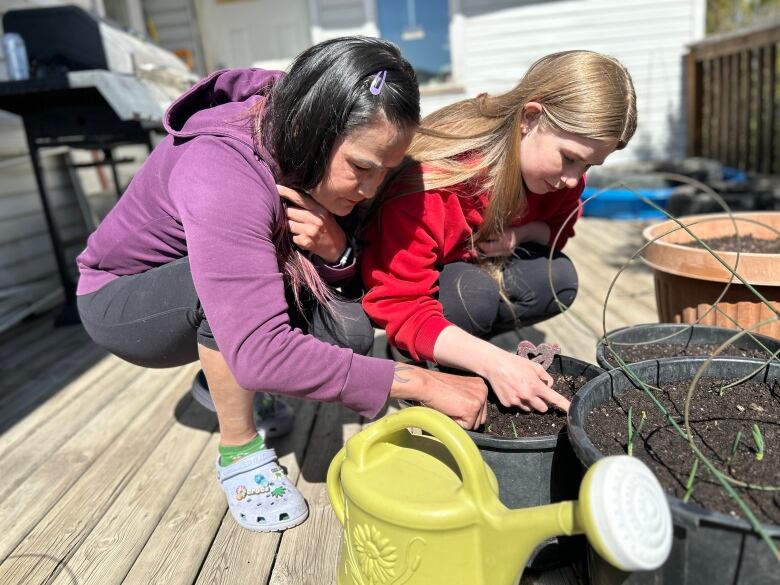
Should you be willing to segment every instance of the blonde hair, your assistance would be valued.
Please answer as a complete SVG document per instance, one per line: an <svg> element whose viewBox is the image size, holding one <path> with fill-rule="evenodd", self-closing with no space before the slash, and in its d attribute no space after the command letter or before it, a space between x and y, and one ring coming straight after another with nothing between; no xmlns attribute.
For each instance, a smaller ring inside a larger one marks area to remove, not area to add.
<svg viewBox="0 0 780 585"><path fill-rule="evenodd" d="M407 162L393 178L403 179L415 174L406 193L416 192L470 182L478 186L477 192L487 192L490 196L483 223L473 239L474 244L501 232L525 203L525 192L519 168L519 150L523 109L528 102L537 102L543 106L538 122L542 128L551 128L594 139L617 140L617 149L624 148L635 132L637 120L636 97L630 75L624 66L614 58L590 51L577 50L551 54L536 61L516 86L504 94L493 96L485 94L444 107L424 118L407 153ZM425 172L419 175L419 163L426 163ZM474 152L478 157L463 156Z"/></svg>

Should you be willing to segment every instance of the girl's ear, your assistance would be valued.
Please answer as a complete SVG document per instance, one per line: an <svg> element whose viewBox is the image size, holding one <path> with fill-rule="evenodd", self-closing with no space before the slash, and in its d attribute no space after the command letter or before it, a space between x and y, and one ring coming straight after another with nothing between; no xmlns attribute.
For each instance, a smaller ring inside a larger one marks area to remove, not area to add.
<svg viewBox="0 0 780 585"><path fill-rule="evenodd" d="M523 106L522 119L522 123L526 131L530 130L537 124L543 109L540 103L531 101L533 102L528 102Z"/></svg>

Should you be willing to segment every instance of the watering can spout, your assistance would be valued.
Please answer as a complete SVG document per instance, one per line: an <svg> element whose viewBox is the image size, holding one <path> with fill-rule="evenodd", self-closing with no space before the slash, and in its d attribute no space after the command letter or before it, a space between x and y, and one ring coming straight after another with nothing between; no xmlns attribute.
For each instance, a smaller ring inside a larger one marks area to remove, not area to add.
<svg viewBox="0 0 780 585"><path fill-rule="evenodd" d="M518 583L523 570L535 549L546 540L555 536L581 534L584 530L578 518L577 501L566 501L554 504L513 510L504 509L503 513L496 515L488 524L494 527L495 535L485 540L484 558L495 558L495 569L489 574L502 577L485 582L506 583ZM499 547L494 546L497 541L505 543Z"/></svg>
<svg viewBox="0 0 780 585"><path fill-rule="evenodd" d="M627 572L656 570L665 562L670 552L672 543L672 520L666 497L659 483L648 467L636 458L625 456L614 456L601 459L588 470L581 484L578 501L566 501L548 505L511 511L502 518L499 524L499 531L505 534L508 542L518 543L515 547L505 547L503 563L511 566L514 574L519 575L528 558L536 546L552 536L584 534L597 553L614 566Z"/></svg>

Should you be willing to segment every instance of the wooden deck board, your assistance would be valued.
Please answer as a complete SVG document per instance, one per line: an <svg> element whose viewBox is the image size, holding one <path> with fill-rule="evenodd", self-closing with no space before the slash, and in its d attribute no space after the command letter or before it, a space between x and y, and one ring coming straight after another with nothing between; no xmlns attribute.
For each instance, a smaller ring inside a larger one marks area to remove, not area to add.
<svg viewBox="0 0 780 585"><path fill-rule="evenodd" d="M174 422L172 414L192 376L192 367L174 370L157 370L161 389L167 384L166 390L147 402L145 407L124 431L70 487L64 495L56 500L46 514L24 538L0 568L0 583L49 583L67 564L73 554L100 520L117 496L143 465L152 451ZM4 557L8 552L1 550L0 557Z"/></svg>
<svg viewBox="0 0 780 585"><path fill-rule="evenodd" d="M309 519L299 527L283 534L270 584L275 585L329 585L335 582L337 562L340 544L341 527L333 512L328 499L325 482L329 463L349 437L361 430L361 417L337 404L322 404L310 442L318 448L308 450L297 486L308 502L309 508ZM317 542L317 546L310 545Z"/></svg>
<svg viewBox="0 0 780 585"><path fill-rule="evenodd" d="M11 585L59 584L154 585L333 584L342 530L329 505L324 479L330 460L346 439L366 424L357 415L337 405L296 401L296 427L292 434L274 444L289 475L310 502L310 517L305 523L284 533L256 534L236 526L213 474L218 435L214 430L216 418L192 402L187 392L196 365L166 370L144 370L107 355L89 341L79 327L54 329L52 313L4 332L0 356L0 583ZM566 248L580 275L580 292L570 312L505 337L507 347L524 338L563 342L565 354L594 361L596 339L601 331L601 306L609 281L628 256L641 245L641 224L584 218L578 225L578 235ZM638 261L622 274L610 300L608 328L656 319L651 273ZM571 568L524 575L522 585L574 585L581 582ZM380 336L376 351L383 356Z"/></svg>

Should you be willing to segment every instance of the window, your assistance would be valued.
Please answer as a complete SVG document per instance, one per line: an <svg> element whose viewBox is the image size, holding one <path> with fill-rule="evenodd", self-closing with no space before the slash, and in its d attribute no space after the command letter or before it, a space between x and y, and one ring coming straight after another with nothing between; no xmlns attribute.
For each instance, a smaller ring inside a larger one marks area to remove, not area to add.
<svg viewBox="0 0 780 585"><path fill-rule="evenodd" d="M377 18L380 36L398 45L405 56L414 67L421 86L433 86L452 83L452 73L449 42L449 17L448 0L377 0Z"/></svg>

